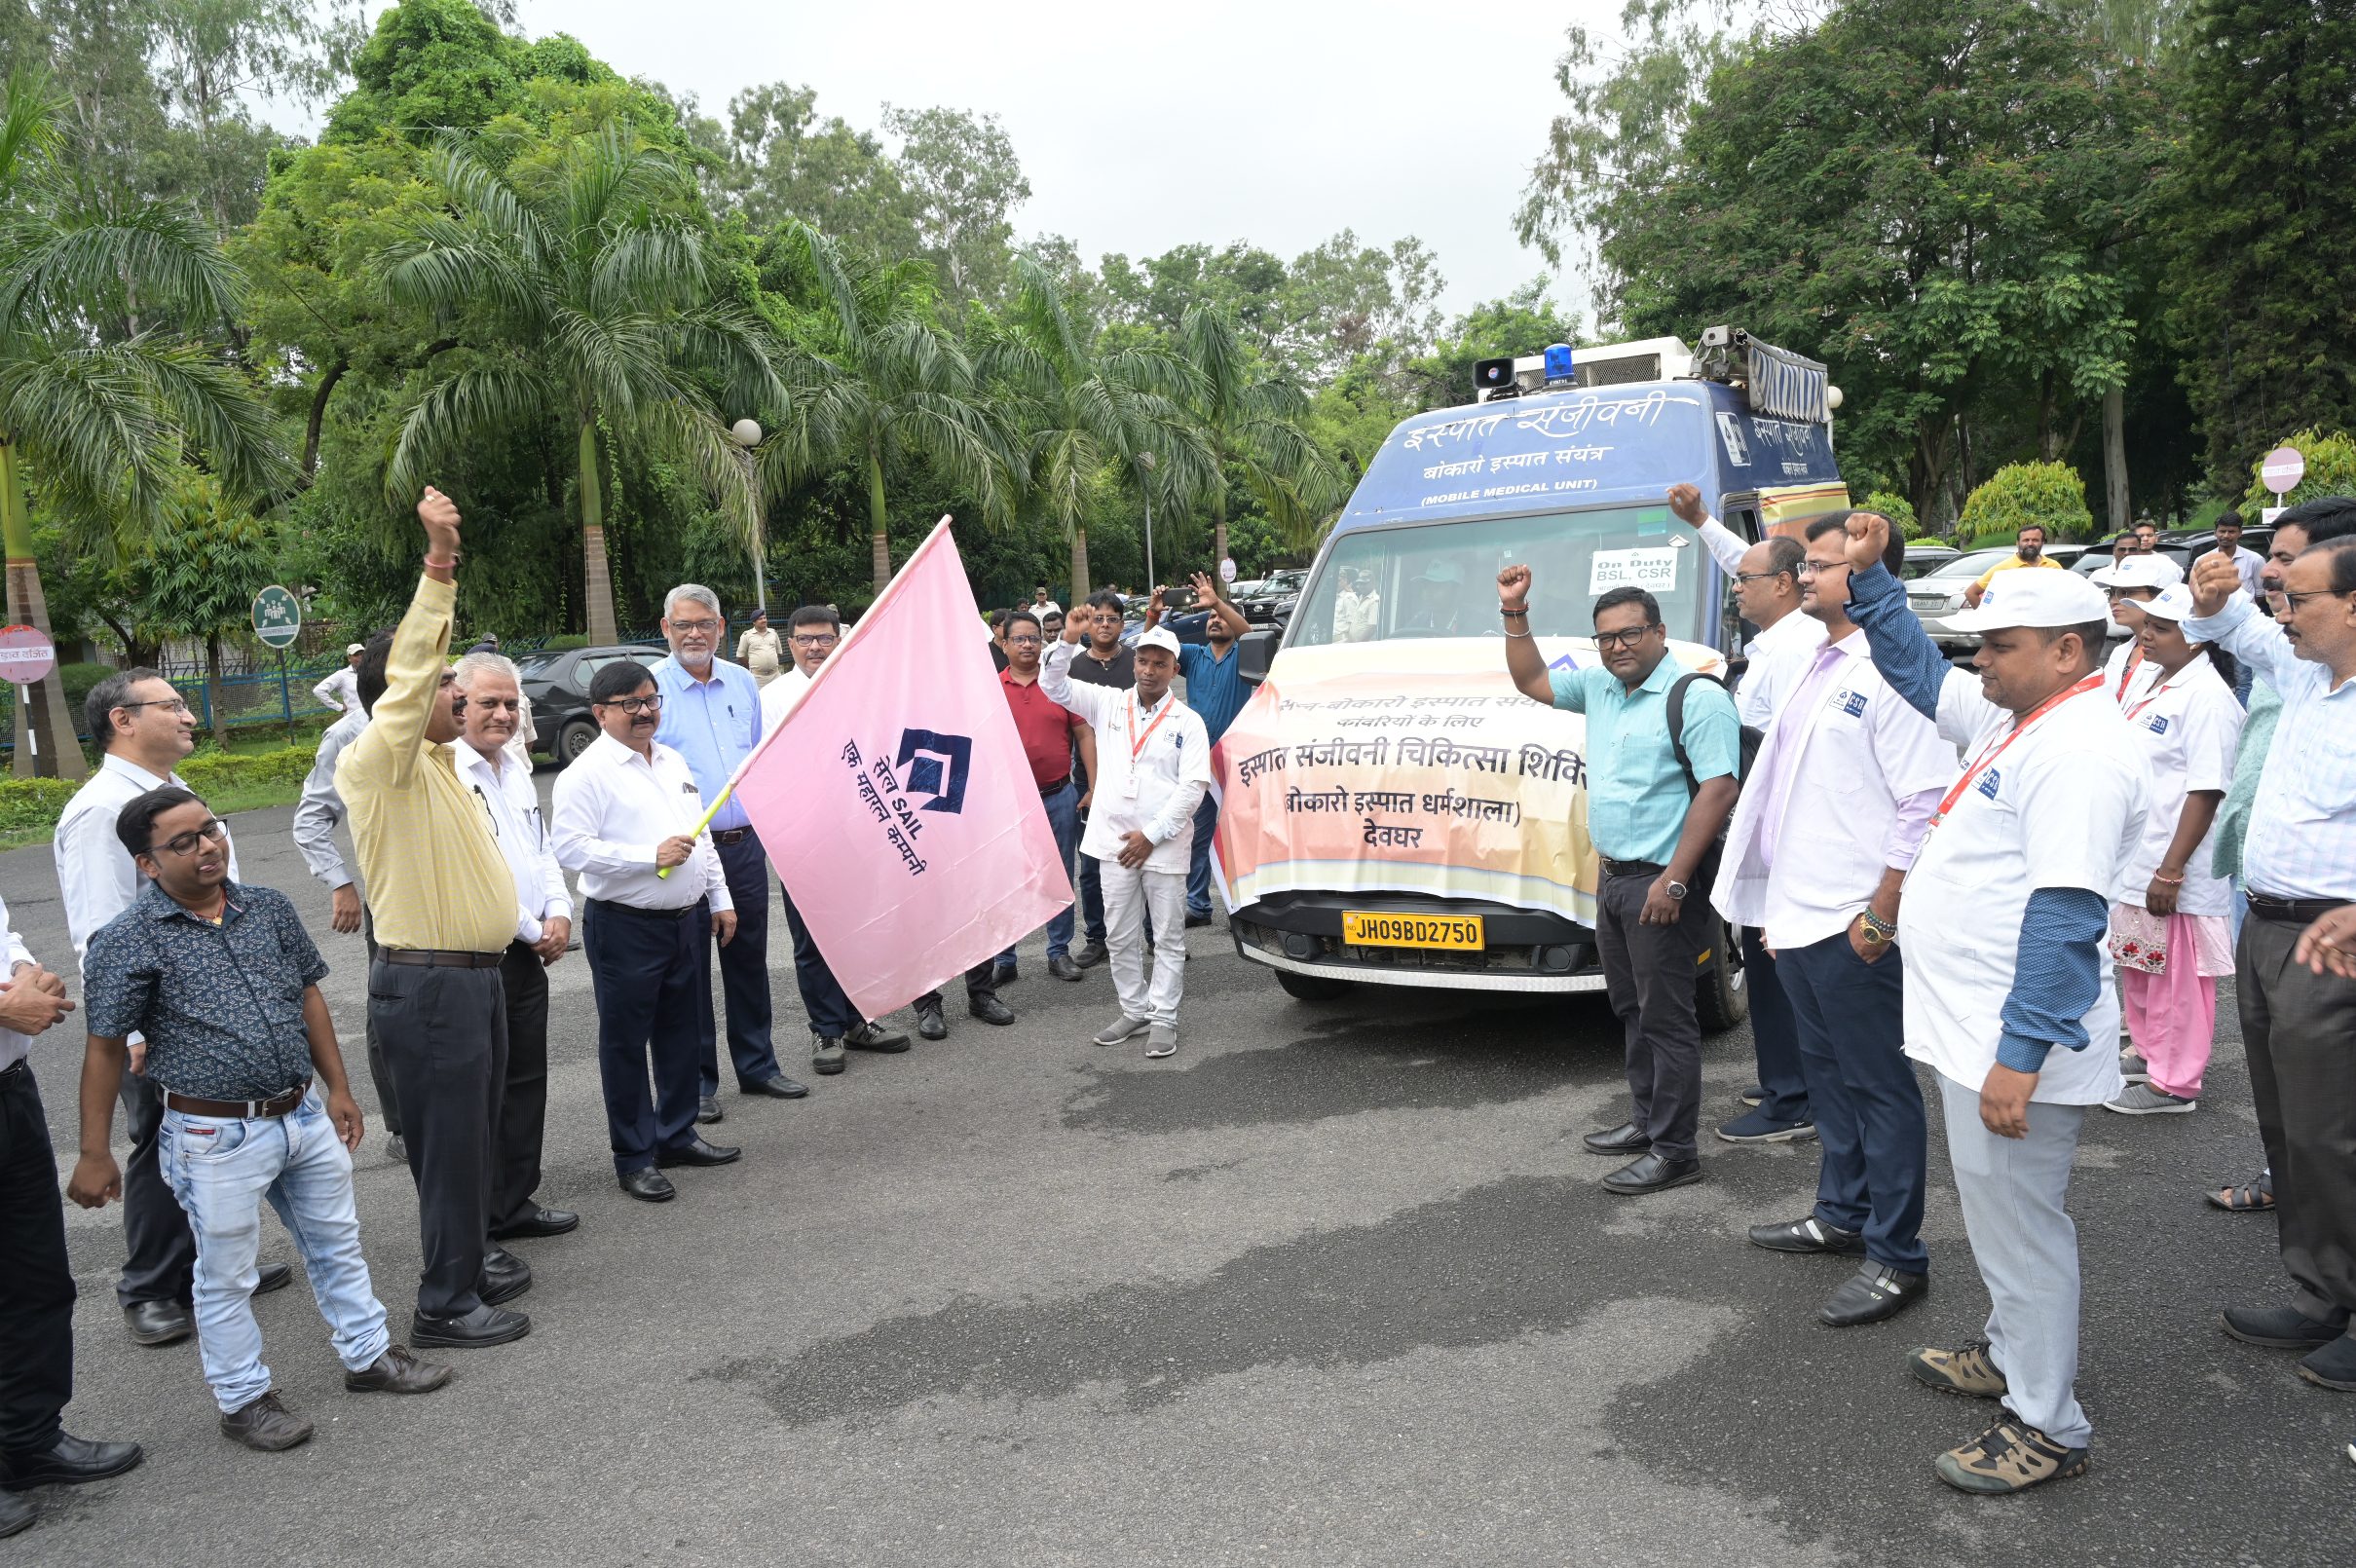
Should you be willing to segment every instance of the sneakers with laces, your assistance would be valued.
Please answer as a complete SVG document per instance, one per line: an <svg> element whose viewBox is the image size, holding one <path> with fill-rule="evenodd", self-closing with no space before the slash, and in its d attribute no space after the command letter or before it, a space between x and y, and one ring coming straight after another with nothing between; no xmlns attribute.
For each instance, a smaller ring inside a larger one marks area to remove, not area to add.
<svg viewBox="0 0 2356 1568"><path fill-rule="evenodd" d="M1938 1457L1934 1466L1939 1478L1960 1490L1982 1495L2012 1494L2052 1480L2084 1475L2089 1463L2088 1449L2066 1447L2008 1413L1979 1437Z"/></svg>
<svg viewBox="0 0 2356 1568"><path fill-rule="evenodd" d="M844 1040L838 1036L819 1036L814 1039L812 1058L812 1070L823 1075L840 1074L845 1070L846 1063Z"/></svg>
<svg viewBox="0 0 2356 1568"><path fill-rule="evenodd" d="M1916 1350L1909 1359L1909 1368L1918 1380L1936 1390L1976 1398L2001 1399L2009 1389L2003 1374L1993 1361L1988 1340L1972 1340L1953 1351L1926 1347Z"/></svg>
<svg viewBox="0 0 2356 1568"><path fill-rule="evenodd" d="M1112 1046L1120 1044L1140 1033L1147 1031L1151 1027L1147 1021L1123 1015L1111 1024L1097 1032L1093 1037L1093 1043L1099 1046Z"/></svg>
<svg viewBox="0 0 2356 1568"><path fill-rule="evenodd" d="M2147 1075L2143 1081L2131 1081L2117 1098L2104 1104L2105 1109L2123 1114L2137 1115L2188 1113L2196 1109L2197 1100L2166 1094L2151 1086Z"/></svg>

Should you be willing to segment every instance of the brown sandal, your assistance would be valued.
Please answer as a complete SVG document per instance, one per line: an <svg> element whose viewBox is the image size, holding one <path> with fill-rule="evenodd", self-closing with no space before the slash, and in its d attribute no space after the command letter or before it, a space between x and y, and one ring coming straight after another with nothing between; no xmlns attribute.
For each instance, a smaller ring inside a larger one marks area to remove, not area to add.
<svg viewBox="0 0 2356 1568"><path fill-rule="evenodd" d="M2270 1185L2254 1182L2207 1193L2207 1200L2214 1206L2231 1213L2270 1212L2277 1206Z"/></svg>

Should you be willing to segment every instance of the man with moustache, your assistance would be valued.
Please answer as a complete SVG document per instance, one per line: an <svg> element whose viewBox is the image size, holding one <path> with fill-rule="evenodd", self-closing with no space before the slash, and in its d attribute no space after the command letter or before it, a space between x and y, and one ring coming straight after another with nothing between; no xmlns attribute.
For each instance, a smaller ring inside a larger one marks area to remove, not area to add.
<svg viewBox="0 0 2356 1568"><path fill-rule="evenodd" d="M2015 554L1998 562L1966 588L1964 596L1966 608L1976 608L1996 577L2008 571L2025 568L2060 569L2060 564L2043 555L2046 539L2045 529L2038 525L2030 523L2017 532ZM2137 553L2150 553L2150 547L2139 541Z"/></svg>
<svg viewBox="0 0 2356 1568"><path fill-rule="evenodd" d="M1008 668L999 676L1058 847L1061 863L1068 869L1079 842L1078 798L1071 761L1076 746L1085 772L1094 774L1096 763L1096 736L1090 726L1048 696L1038 683L1047 632L1042 618L1028 611L1016 611L1007 626ZM1074 906L1066 905L1047 924L1047 972L1059 981L1078 982L1084 975L1068 954L1075 922ZM993 986L1014 979L1016 956L1012 947L994 959Z"/></svg>

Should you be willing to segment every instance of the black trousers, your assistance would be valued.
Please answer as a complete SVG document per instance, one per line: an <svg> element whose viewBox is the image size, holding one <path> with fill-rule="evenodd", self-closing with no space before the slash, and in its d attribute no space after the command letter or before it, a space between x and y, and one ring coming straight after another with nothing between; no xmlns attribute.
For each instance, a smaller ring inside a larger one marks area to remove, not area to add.
<svg viewBox="0 0 2356 1568"><path fill-rule="evenodd" d="M60 1412L72 1397L72 1318L77 1291L70 1271L54 1151L39 1092L29 1066L21 1063L0 1073L0 1453L45 1449L58 1434Z"/></svg>
<svg viewBox="0 0 2356 1568"><path fill-rule="evenodd" d="M117 1284L118 1304L126 1309L143 1302L171 1301L186 1304L192 1300L196 1244L187 1218L160 1169L159 1146L164 1108L159 1087L148 1077L125 1070L118 1098L126 1111L131 1145L122 1170L126 1264Z"/></svg>
<svg viewBox="0 0 2356 1568"><path fill-rule="evenodd" d="M716 844L738 923L729 946L718 949L729 1051L738 1084L767 1081L781 1075L772 1041L772 1006L767 956L770 884L768 863L758 836L747 830L741 840ZM703 983L700 1016L699 1084L702 1095L713 1096L718 1091L717 1030L710 997L709 969L713 948L707 941L701 960Z"/></svg>
<svg viewBox="0 0 2356 1568"><path fill-rule="evenodd" d="M1627 1074L1632 1101L1631 1122L1650 1136L1655 1150L1671 1159L1696 1158L1701 1078L1697 990L1700 958L1714 940L1718 917L1699 890L1681 903L1678 922L1668 926L1645 926L1638 919L1655 876L1601 874L1599 881L1596 937L1610 1002L1624 1026Z"/></svg>
<svg viewBox="0 0 2356 1568"><path fill-rule="evenodd" d="M396 965L378 957L369 976L369 1012L385 1043L387 1061L404 1115L408 1164L417 1187L423 1261L416 1310L427 1316L464 1315L479 1306L507 1049L505 995L500 969Z"/></svg>
<svg viewBox="0 0 2356 1568"><path fill-rule="evenodd" d="M969 1001L986 996L995 997L993 975L997 960L994 955L981 961L964 972L964 983ZM914 1006L918 1009L940 1009L943 1004L942 989L937 987L916 1000Z"/></svg>
<svg viewBox="0 0 2356 1568"><path fill-rule="evenodd" d="M2356 1310L2356 1072L2350 1072L2351 1042L2356 1042L2356 980L2314 975L2293 958L2296 942L2305 923L2272 919L2252 910L2243 925L2236 960L2236 993L2260 1129L2273 1178L2283 1262L2297 1288L2294 1304L2309 1319L2344 1325Z"/></svg>
<svg viewBox="0 0 2356 1568"><path fill-rule="evenodd" d="M536 1210L535 1195L542 1175L542 1162L547 1097L547 1029L549 987L543 962L531 947L519 941L511 944L500 969L506 1013L507 1052L497 1132L497 1161L489 1213L494 1228L527 1217Z"/></svg>
<svg viewBox="0 0 2356 1568"><path fill-rule="evenodd" d="M783 893L783 902L792 938L798 985L814 1036L841 1038L861 1023L857 1010L843 991L795 906L789 890Z"/></svg>
<svg viewBox="0 0 2356 1568"><path fill-rule="evenodd" d="M710 912L701 901L682 911L650 911L605 900L588 900L583 914L583 951L590 966L599 1018L599 1065L609 1123L610 1144L619 1176L651 1165L659 1149L685 1147L695 1139L700 1045L698 996L709 1002Z"/></svg>
<svg viewBox="0 0 2356 1568"><path fill-rule="evenodd" d="M372 1009L365 1020L365 1040L367 1064L372 1083L378 1098L379 1119L387 1137L401 1137L402 1129L397 1101L374 1014ZM363 935L369 963L373 969L378 950L374 937L372 915L363 904Z"/></svg>

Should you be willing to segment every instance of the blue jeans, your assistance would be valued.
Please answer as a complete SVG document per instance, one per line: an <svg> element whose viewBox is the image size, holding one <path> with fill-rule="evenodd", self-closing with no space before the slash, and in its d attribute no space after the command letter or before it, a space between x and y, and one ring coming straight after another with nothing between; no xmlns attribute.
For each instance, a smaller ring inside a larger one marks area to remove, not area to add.
<svg viewBox="0 0 2356 1568"><path fill-rule="evenodd" d="M1186 908L1189 915L1206 916L1212 913L1210 877L1210 856L1218 814L1218 802L1207 791L1193 817L1193 834L1186 885Z"/></svg>
<svg viewBox="0 0 2356 1568"><path fill-rule="evenodd" d="M1067 872L1071 869L1080 835L1080 821L1077 809L1079 790L1069 779L1059 791L1042 797L1062 864ZM1067 955L1075 925L1075 908L1067 905L1046 923L1048 959ZM996 957L995 963L1010 969L1016 964L1016 950L1011 946Z"/></svg>
<svg viewBox="0 0 2356 1568"><path fill-rule="evenodd" d="M272 1375L261 1360L262 1336L249 1300L258 1279L259 1201L265 1197L296 1239L305 1269L339 1359L347 1370L363 1370L384 1354L390 1342L386 1310L376 1296L359 1244L351 1161L315 1088L294 1111L280 1118L217 1118L166 1109L158 1154L175 1198L186 1213L197 1245L193 1305L205 1376L223 1413L241 1409L271 1390Z"/></svg>

